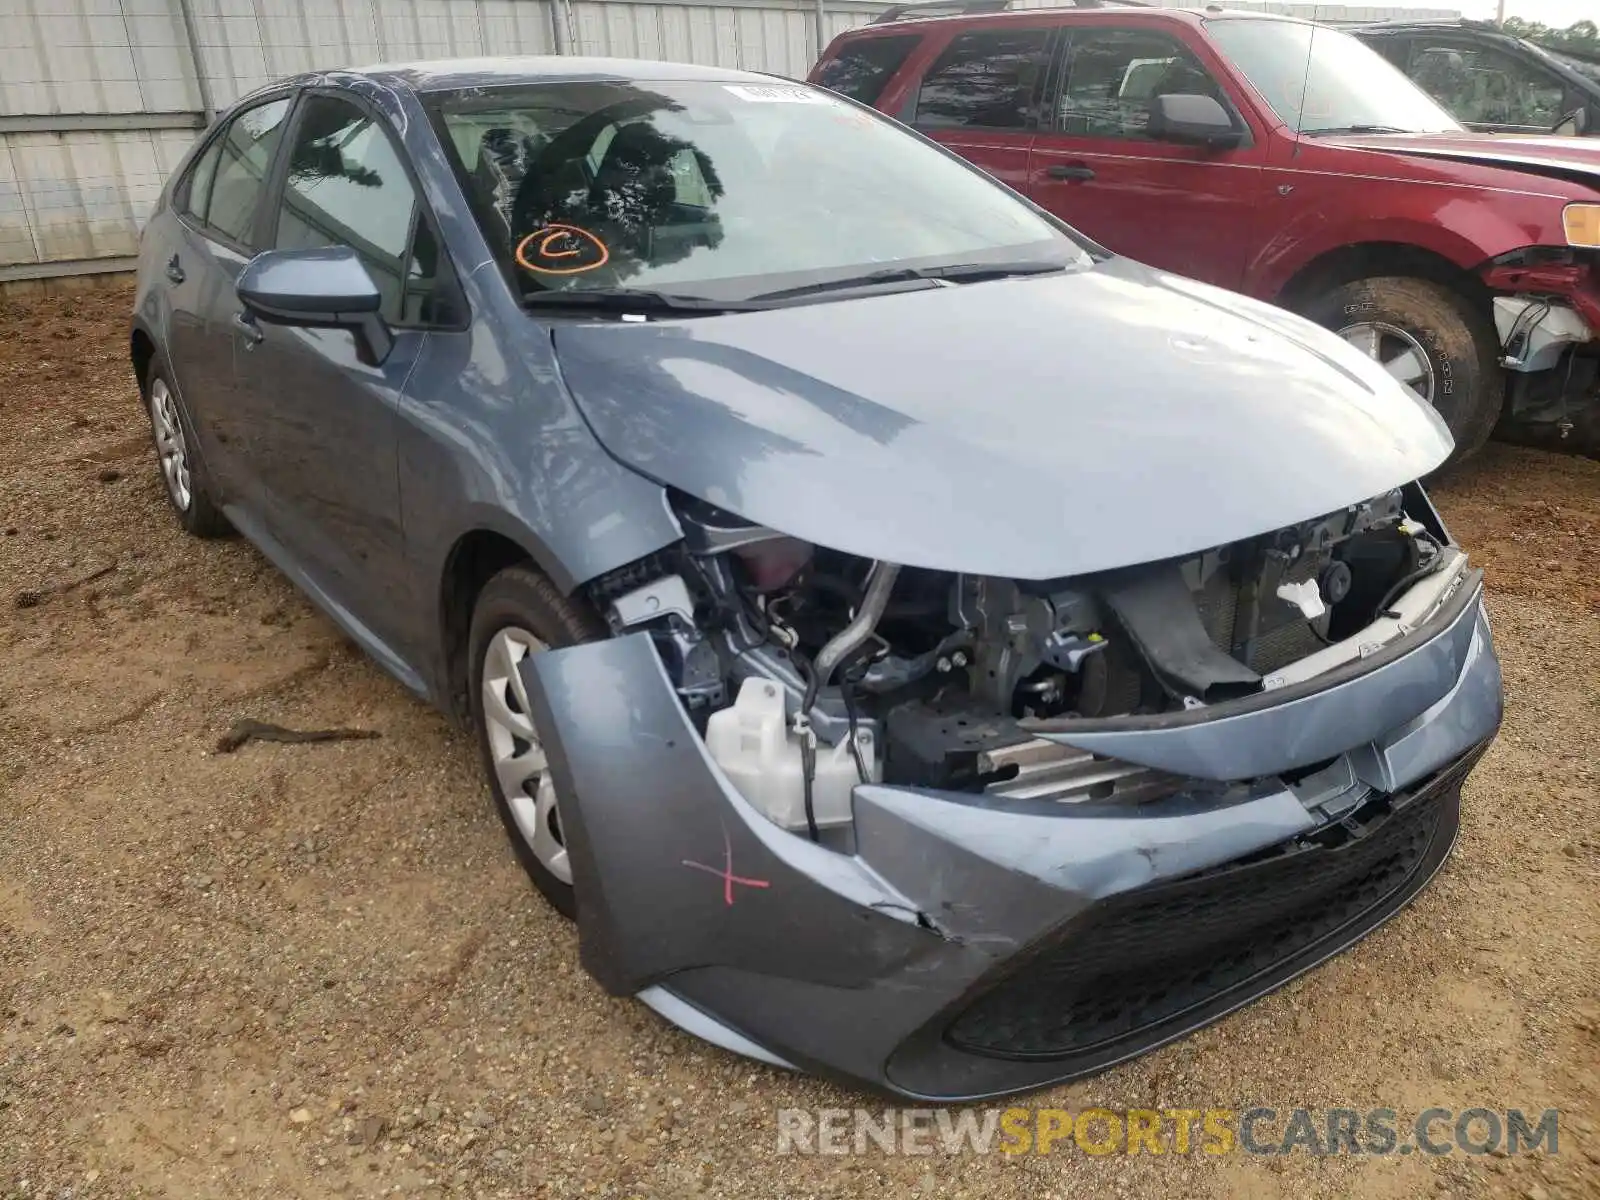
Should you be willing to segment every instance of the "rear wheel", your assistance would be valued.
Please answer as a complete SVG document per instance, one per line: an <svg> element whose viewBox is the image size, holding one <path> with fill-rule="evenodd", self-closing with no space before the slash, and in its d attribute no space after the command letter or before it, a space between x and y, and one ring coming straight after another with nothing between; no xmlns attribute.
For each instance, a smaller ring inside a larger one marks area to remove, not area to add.
<svg viewBox="0 0 1600 1200"><path fill-rule="evenodd" d="M532 567L520 565L502 570L484 586L475 605L469 638L471 710L486 774L495 804L519 862L546 900L566 917L576 913L570 860L561 826L559 798L518 667L531 655L593 639L605 630L596 616L559 592L548 579Z"/></svg>
<svg viewBox="0 0 1600 1200"><path fill-rule="evenodd" d="M1490 322L1461 293L1433 281L1407 277L1380 277L1353 281L1329 292L1308 304L1305 313L1381 364L1391 376L1437 410L1457 443L1449 462L1460 462L1483 447L1501 413L1505 387L1496 334Z"/></svg>
<svg viewBox="0 0 1600 1200"><path fill-rule="evenodd" d="M193 453L193 430L175 390L170 384L164 365L157 364L150 368L144 391L160 471L168 499L185 530L196 537L210 538L224 536L231 532L231 526L211 497L205 472Z"/></svg>

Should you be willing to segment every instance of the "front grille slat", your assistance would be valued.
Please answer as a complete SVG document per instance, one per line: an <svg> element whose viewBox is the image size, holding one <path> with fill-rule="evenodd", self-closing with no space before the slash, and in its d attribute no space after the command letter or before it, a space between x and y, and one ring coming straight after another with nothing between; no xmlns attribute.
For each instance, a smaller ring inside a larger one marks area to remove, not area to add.
<svg viewBox="0 0 1600 1200"><path fill-rule="evenodd" d="M1145 888L1101 903L1062 930L1055 940L961 1012L946 1031L946 1039L963 1050L992 1057L1056 1059L1096 1052L1114 1042L1139 1040L1143 1031L1214 1000L1333 935L1400 892L1429 853L1443 815L1445 790L1437 787L1390 812L1383 797L1366 805L1364 832L1333 848L1301 840L1258 862L1220 868L1176 882Z"/></svg>

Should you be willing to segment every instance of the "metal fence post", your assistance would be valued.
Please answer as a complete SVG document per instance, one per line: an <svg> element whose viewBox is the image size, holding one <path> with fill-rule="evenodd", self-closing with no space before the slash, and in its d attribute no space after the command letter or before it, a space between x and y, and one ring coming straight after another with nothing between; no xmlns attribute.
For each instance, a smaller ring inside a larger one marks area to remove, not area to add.
<svg viewBox="0 0 1600 1200"><path fill-rule="evenodd" d="M570 16L566 0L548 0L551 20L555 54L566 55L570 52L570 30L569 26Z"/></svg>
<svg viewBox="0 0 1600 1200"><path fill-rule="evenodd" d="M215 118L216 109L200 52L197 27L191 6L191 0L177 0L190 59L195 74L200 102L207 126Z"/></svg>
<svg viewBox="0 0 1600 1200"><path fill-rule="evenodd" d="M829 41L826 33L826 0L815 0L816 48L816 56L819 61Z"/></svg>

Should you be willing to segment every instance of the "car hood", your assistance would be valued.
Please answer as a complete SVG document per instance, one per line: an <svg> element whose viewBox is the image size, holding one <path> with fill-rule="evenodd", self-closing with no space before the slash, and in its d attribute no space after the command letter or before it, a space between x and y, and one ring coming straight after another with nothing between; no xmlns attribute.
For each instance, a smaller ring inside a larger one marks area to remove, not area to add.
<svg viewBox="0 0 1600 1200"><path fill-rule="evenodd" d="M917 566L1035 580L1073 575L1190 553L1328 513L1426 474L1447 457L1451 438L1434 412L1338 338L1280 309L1115 258L1082 271L667 322L559 325L553 336L564 379L599 440L620 461L654 480L791 535L845 552Z"/></svg>
<svg viewBox="0 0 1600 1200"><path fill-rule="evenodd" d="M1443 159L1535 173L1563 178L1600 188L1600 146L1596 139L1575 137L1463 134L1425 134L1333 137L1317 140L1353 148Z"/></svg>

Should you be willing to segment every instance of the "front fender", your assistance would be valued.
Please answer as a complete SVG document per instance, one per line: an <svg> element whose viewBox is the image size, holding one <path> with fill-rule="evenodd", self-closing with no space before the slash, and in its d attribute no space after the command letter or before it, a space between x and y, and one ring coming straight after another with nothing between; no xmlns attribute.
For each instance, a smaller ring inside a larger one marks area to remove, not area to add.
<svg viewBox="0 0 1600 1200"><path fill-rule="evenodd" d="M1363 246L1394 245L1417 248L1441 257L1465 272L1472 272L1492 257L1530 242L1525 225L1487 204L1473 199L1442 205L1437 222L1400 217L1346 216L1322 209L1302 212L1273 235L1247 266L1243 290L1252 297L1276 298L1306 269L1328 254Z"/></svg>

